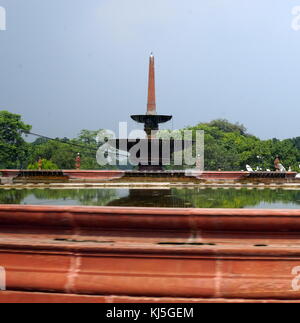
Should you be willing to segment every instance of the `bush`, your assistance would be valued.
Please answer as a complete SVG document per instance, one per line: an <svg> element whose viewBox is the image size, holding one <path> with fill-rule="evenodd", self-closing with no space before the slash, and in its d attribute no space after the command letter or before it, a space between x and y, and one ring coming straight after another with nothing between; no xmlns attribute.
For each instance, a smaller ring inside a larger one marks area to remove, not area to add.
<svg viewBox="0 0 300 323"><path fill-rule="evenodd" d="M42 169L45 170L55 170L59 169L57 165L51 161L46 159L42 159ZM37 161L36 163L35 163L28 165L27 169L30 170L37 170L39 169L39 165Z"/></svg>

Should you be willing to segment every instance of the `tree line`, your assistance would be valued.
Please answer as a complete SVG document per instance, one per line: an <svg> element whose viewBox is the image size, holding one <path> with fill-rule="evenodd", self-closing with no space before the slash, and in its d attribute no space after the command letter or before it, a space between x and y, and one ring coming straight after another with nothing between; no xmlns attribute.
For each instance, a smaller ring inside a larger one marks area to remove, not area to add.
<svg viewBox="0 0 300 323"><path fill-rule="evenodd" d="M56 138L53 140L46 138L38 138L32 142L26 141L26 133L31 132L32 126L24 123L21 116L7 111L0 111L0 169L37 169L39 157L43 159L43 169L74 169L76 157L79 151L81 155L81 169L93 169L97 170L103 168L97 164L96 157L96 152L98 148L98 144L96 138L99 131L87 130L81 130L77 137L72 139L66 138ZM197 130L204 130L205 136L205 170L222 170L226 171L235 170L245 170L245 167L248 163L252 168L273 169L275 156L278 154L283 164L287 168L291 167L295 171L300 171L299 167L300 161L300 137L282 140L276 139L262 140L255 136L248 133L246 128L243 125L231 123L226 120L220 119L206 123L202 123L185 128L196 133Z"/></svg>
<svg viewBox="0 0 300 323"><path fill-rule="evenodd" d="M233 124L228 121L223 119L219 119L206 123L200 123L196 126L188 127L189 130L204 130L205 134L205 169L214 170L222 169L226 171L235 170L245 170L245 166L248 164L254 169L260 168L264 170L269 169L274 170L274 161L277 155L286 169L290 168L295 171L300 171L299 167L300 161L300 137L282 140L276 139L262 140L255 136L248 133L246 128L242 125L238 124Z"/></svg>

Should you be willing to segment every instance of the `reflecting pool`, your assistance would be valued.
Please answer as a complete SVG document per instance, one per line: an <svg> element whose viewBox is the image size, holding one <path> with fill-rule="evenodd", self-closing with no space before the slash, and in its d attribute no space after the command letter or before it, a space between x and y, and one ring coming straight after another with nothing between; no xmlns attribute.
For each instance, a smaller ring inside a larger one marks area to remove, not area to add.
<svg viewBox="0 0 300 323"><path fill-rule="evenodd" d="M220 188L216 189L210 188L194 188L190 189L182 188L175 188L173 189L110 189L6 189L0 189L0 204L41 205L105 206L146 207L196 208L259 208L266 209L271 208L278 209L282 208L293 209L300 209L300 190L274 189L249 189L245 188L239 189L232 188L228 189Z"/></svg>

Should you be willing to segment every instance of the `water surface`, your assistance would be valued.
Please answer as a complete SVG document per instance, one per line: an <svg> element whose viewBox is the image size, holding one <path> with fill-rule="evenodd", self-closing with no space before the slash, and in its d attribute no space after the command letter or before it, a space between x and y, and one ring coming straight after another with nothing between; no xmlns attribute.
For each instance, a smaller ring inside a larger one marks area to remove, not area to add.
<svg viewBox="0 0 300 323"><path fill-rule="evenodd" d="M266 209L270 208L277 209L285 208L290 209L300 209L300 190L266 189L236 189L232 188L228 189L221 188L215 189L211 188L199 189L201 188L185 189L175 188L173 189L150 190L148 189L8 189L10 190L0 189L0 204L39 205L62 205L85 206L106 206L151 207L190 208L259 208Z"/></svg>

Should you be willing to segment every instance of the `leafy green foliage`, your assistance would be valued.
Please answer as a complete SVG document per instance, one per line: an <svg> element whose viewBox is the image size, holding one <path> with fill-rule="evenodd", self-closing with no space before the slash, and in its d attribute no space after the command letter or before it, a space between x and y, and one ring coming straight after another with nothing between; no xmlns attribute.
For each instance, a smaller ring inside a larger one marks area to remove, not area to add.
<svg viewBox="0 0 300 323"><path fill-rule="evenodd" d="M0 168L21 168L23 164L26 160L28 155L29 145L25 141L23 137L23 132L27 132L31 130L31 126L26 124L21 120L21 115L13 114L7 111L0 111Z"/></svg>
<svg viewBox="0 0 300 323"><path fill-rule="evenodd" d="M31 144L31 152L28 161L30 164L34 164L40 157L50 160L57 165L59 169L74 169L76 164L75 160L78 153L81 155L81 169L86 170L99 170L103 168L96 162L96 153L99 145L97 142L97 135L102 130L96 131L82 130L79 134L77 138L71 139L65 138L61 139L57 138L54 140L50 140L43 138L39 138Z"/></svg>
<svg viewBox="0 0 300 323"><path fill-rule="evenodd" d="M57 165L51 161L46 159L42 159L42 170L57 170L59 169ZM39 163L37 162L33 164L29 164L27 168L29 170L38 170L39 168Z"/></svg>
<svg viewBox="0 0 300 323"><path fill-rule="evenodd" d="M247 164L251 165L254 170L257 166L264 170L269 169L273 170L275 156L279 155L283 164L287 168L291 167L294 171L299 171L300 154L300 150L298 146L300 142L299 138L293 139L279 140L275 139L271 140L262 140L248 133L245 127L239 124L232 124L225 120L216 120L209 123L201 123L193 127L186 128L195 132L198 130L204 130L205 134L205 170L216 170L221 169L225 171L236 170L244 170Z"/></svg>

